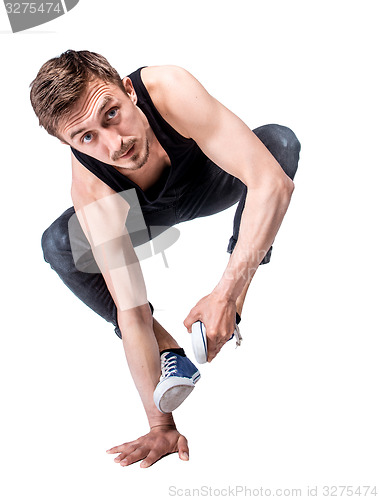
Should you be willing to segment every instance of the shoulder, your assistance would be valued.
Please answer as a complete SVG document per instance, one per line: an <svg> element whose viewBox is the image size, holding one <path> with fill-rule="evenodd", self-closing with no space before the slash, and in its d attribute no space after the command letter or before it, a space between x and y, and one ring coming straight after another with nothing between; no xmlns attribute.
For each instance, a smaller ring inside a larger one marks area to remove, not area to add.
<svg viewBox="0 0 379 500"><path fill-rule="evenodd" d="M76 210L90 203L115 193L114 191L79 162L79 161L71 152L72 174L71 196Z"/></svg>
<svg viewBox="0 0 379 500"><path fill-rule="evenodd" d="M191 73L182 67L174 65L163 65L159 66L150 66L146 67L141 70L141 77L144 84L150 94L160 94L164 90L171 88L172 91L179 85L194 79Z"/></svg>
<svg viewBox="0 0 379 500"><path fill-rule="evenodd" d="M204 103L212 98L201 84L189 71L182 67L173 65L166 65L164 66L152 66L141 69L141 78L155 106L166 121L185 137L190 137L186 124L188 117L196 113L199 108L199 102Z"/></svg>

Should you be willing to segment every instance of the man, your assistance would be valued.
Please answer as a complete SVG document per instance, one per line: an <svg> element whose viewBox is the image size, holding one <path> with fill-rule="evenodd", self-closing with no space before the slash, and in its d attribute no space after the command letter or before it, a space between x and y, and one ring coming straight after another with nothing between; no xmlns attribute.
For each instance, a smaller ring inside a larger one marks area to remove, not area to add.
<svg viewBox="0 0 379 500"><path fill-rule="evenodd" d="M271 246L290 202L301 144L290 129L276 125L263 126L252 132L242 121L210 95L194 77L182 68L170 66L143 68L122 79L102 56L86 51L68 51L44 64L31 86L31 102L42 126L72 149L72 197L75 208L68 209L45 231L42 240L45 259L79 298L116 327L116 332L122 339L128 363L147 415L151 431L135 441L107 450L120 455L114 460L126 466L142 459L141 467L148 467L167 453L179 452L180 459L188 460L188 443L177 430L171 413L191 392L200 374L171 335L152 317L152 308L148 303L142 275L126 222L132 211L132 202L124 193L134 189L150 235L154 234L154 227L169 227L180 222L216 213L239 202L228 250L231 255L227 268L213 291L194 306L183 323L190 333L195 322L206 335L203 352L208 361L212 360L237 329L248 287L259 264L270 261ZM73 259L68 228L75 212L100 272L85 272L88 259L80 266Z"/></svg>

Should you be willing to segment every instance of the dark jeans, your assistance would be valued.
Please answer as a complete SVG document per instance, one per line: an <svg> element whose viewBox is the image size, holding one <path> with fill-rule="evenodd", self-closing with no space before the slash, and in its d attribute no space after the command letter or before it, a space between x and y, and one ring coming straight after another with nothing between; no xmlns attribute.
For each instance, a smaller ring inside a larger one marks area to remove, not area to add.
<svg viewBox="0 0 379 500"><path fill-rule="evenodd" d="M193 185L184 189L179 186L175 186L175 191L167 196L167 206L162 208L162 198L157 209L150 205L146 210L142 209L147 227L160 226L170 227L175 224L196 218L211 215L226 209L238 202L237 208L234 220L233 235L230 239L227 251L232 254L238 238L241 217L244 207L247 189L241 181L227 173L209 160L200 179L198 175L193 180ZM42 246L45 259L58 274L62 280L75 295L83 302L106 320L114 325L116 334L121 338L121 334L117 322L117 309L101 273L90 273L79 271L75 265L72 254L68 231L68 221L75 212L72 206L62 214L44 233L42 237ZM294 133L289 128L273 124L257 128L253 131L274 156L288 176L293 179L297 170L300 148L300 144ZM261 263L266 263L270 261L272 247Z"/></svg>

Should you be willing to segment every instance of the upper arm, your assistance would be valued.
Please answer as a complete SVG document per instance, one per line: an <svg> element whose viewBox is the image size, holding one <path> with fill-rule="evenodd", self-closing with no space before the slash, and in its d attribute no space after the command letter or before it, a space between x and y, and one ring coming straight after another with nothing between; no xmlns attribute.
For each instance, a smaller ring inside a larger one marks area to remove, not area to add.
<svg viewBox="0 0 379 500"><path fill-rule="evenodd" d="M78 159L71 152L72 176L71 196L75 209L79 209L88 204L96 200L116 193L113 190L80 163Z"/></svg>
<svg viewBox="0 0 379 500"><path fill-rule="evenodd" d="M72 161L73 173L73 180L71 193L77 218L90 244L95 259L98 265L119 312L129 310L135 311L135 308L147 303L146 290L141 269L125 224L130 206L124 198L110 188L88 171L73 157Z"/></svg>
<svg viewBox="0 0 379 500"><path fill-rule="evenodd" d="M160 67L159 92L158 85L153 86L153 93L164 118L179 132L186 137L192 138L209 158L220 167L246 184L254 187L266 182L271 182L275 179L282 179L286 177L281 167L268 150L244 122L207 92L197 79L184 69L173 66Z"/></svg>
<svg viewBox="0 0 379 500"><path fill-rule="evenodd" d="M94 246L118 237L126 233L125 221L130 207L127 201L89 171L72 155L72 180L71 195L77 217L84 232L91 245Z"/></svg>

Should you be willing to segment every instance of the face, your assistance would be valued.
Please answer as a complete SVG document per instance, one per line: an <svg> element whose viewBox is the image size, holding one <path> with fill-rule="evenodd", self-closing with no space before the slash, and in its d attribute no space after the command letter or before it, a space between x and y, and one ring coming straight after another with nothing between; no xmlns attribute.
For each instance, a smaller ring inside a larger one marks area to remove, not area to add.
<svg viewBox="0 0 379 500"><path fill-rule="evenodd" d="M125 79L124 83L127 94L115 85L97 80L90 82L83 96L74 108L60 130L60 136L63 141L79 151L106 163L122 168L133 170L139 169L147 162L149 155L148 127L147 122L142 113L136 105L137 97L129 79Z"/></svg>

